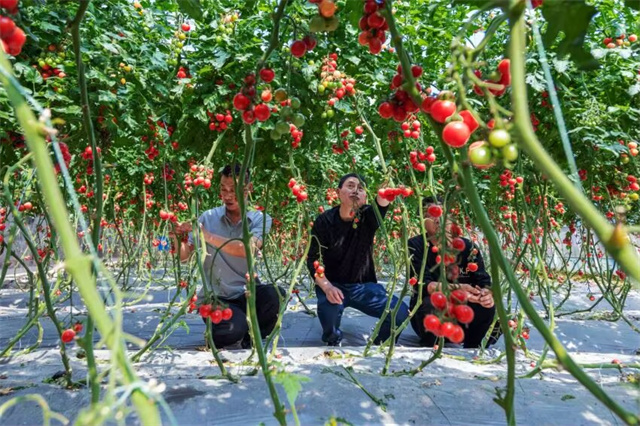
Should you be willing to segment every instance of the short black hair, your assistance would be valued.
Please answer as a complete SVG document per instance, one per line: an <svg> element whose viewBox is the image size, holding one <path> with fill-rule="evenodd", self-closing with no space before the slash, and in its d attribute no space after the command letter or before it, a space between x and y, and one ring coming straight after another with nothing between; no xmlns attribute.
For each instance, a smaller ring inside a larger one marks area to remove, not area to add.
<svg viewBox="0 0 640 426"><path fill-rule="evenodd" d="M356 173L348 173L341 177L338 184L338 188L341 189L346 180L352 177L354 177L358 178L361 183L365 186L366 186L366 182L364 178L360 175Z"/></svg>
<svg viewBox="0 0 640 426"><path fill-rule="evenodd" d="M444 201L443 202L443 198L439 196L430 195L422 198L422 206L423 208L431 204L437 204L442 205Z"/></svg>
<svg viewBox="0 0 640 426"><path fill-rule="evenodd" d="M230 164L225 165L221 172L222 176L229 177L235 177L240 175L242 167L242 165L238 163L237 163L233 166ZM248 168L247 169L245 175L245 184L250 182L250 172Z"/></svg>

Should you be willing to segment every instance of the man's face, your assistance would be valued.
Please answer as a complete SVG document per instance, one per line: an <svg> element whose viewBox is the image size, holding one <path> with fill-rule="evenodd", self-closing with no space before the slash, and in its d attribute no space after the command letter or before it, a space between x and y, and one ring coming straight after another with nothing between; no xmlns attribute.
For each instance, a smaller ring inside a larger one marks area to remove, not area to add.
<svg viewBox="0 0 640 426"><path fill-rule="evenodd" d="M339 198L342 204L353 206L354 210L360 207L366 203L366 192L362 183L357 177L350 177L344 182L342 186L339 190Z"/></svg>
<svg viewBox="0 0 640 426"><path fill-rule="evenodd" d="M440 223L441 216L436 218L429 215L428 211L429 207L440 204L429 204L424 207L424 212L423 212L425 220L424 223L428 238L437 235L440 231L441 221Z"/></svg>
<svg viewBox="0 0 640 426"><path fill-rule="evenodd" d="M226 207L227 211L231 212L235 212L240 210L236 195L236 184L234 178L231 176L228 177L223 175L220 182L220 197ZM244 196L246 197L249 191L249 185L245 185Z"/></svg>

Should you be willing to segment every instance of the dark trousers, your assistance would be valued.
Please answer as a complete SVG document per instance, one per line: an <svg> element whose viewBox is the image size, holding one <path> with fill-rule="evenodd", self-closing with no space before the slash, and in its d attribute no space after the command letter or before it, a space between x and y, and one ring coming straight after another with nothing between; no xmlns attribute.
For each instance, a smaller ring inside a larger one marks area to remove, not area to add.
<svg viewBox="0 0 640 426"><path fill-rule="evenodd" d="M251 339L249 333L249 326L247 320L247 297L244 295L232 300L220 299L222 302L226 303L233 312L232 318L227 321L222 321L218 324L211 324L212 334L214 343L217 348L222 348L236 343L242 340L242 347L247 348L251 347ZM261 337L265 338L272 332L277 322L280 305L280 299L278 292L285 293L282 289L272 285L258 285L256 288L256 308Z"/></svg>
<svg viewBox="0 0 640 426"><path fill-rule="evenodd" d="M385 287L376 283L344 284L332 284L343 292L344 299L342 304L333 304L329 302L324 292L316 285L316 291L318 302L317 306L318 316L323 329L322 340L330 344L338 344L342 338L342 333L339 329L343 312L346 307L352 307L372 317L381 318L388 299ZM391 333L391 314L389 313L386 317L374 343L378 344L388 339ZM400 325L408 316L408 306L402 301L397 313L395 324ZM389 309L394 308L398 302L398 298L394 295Z"/></svg>
<svg viewBox="0 0 640 426"><path fill-rule="evenodd" d="M486 335L493 321L495 313L495 306L490 308L485 308L478 304L470 302L469 306L474 310L474 320L469 324L465 325L461 324L465 333L465 337L463 343L463 348L479 348L483 339ZM436 314L436 310L431 304L429 299L423 299L422 304L412 318L411 323L412 327L420 339L422 346L432 347L435 343L437 338L434 334L426 331L423 324L424 317L429 314ZM487 347L496 342L500 336L500 328L497 322L487 343ZM413 309L417 302L417 295L413 295L410 304L410 308Z"/></svg>

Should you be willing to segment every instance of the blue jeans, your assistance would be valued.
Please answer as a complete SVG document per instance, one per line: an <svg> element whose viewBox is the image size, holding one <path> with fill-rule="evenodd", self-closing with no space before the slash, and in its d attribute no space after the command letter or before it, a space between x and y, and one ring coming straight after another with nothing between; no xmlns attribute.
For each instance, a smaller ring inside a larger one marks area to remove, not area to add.
<svg viewBox="0 0 640 426"><path fill-rule="evenodd" d="M372 317L381 318L388 300L385 287L377 283L358 283L356 284L332 284L343 292L344 298L342 304L333 304L329 302L324 292L316 285L316 292L318 300L317 306L318 316L323 329L322 340L330 344L338 344L342 338L342 333L339 329L343 312L346 307L352 307ZM390 337L391 331L391 311L386 317L374 342L376 344L386 341ZM409 310L405 303L401 301L401 305L397 313L395 324L400 325L408 318ZM389 309L394 309L398 302L398 298L394 295Z"/></svg>

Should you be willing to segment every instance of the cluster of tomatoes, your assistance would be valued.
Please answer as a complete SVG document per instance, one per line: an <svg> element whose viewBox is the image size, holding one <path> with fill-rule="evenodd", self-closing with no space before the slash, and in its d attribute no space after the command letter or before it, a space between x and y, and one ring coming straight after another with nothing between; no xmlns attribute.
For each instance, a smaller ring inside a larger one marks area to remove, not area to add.
<svg viewBox="0 0 640 426"><path fill-rule="evenodd" d="M390 88L396 91L391 95L389 99L381 103L378 108L378 112L381 117L387 119L392 118L398 122L403 122L408 119L409 114L415 113L419 111L421 106L417 105L406 91L401 88L404 83L401 64L397 66L397 74L393 77ZM412 74L416 79L421 76L423 71L421 67L417 65L413 65L411 69ZM431 102L429 96L423 101L423 105L428 106ZM421 91L420 83L416 83L417 90Z"/></svg>
<svg viewBox="0 0 640 426"><path fill-rule="evenodd" d="M207 110L207 114L210 120L209 127L210 130L220 132L226 130L233 120L233 118L229 110L226 110L224 114L219 112L220 113L213 113Z"/></svg>
<svg viewBox="0 0 640 426"><path fill-rule="evenodd" d="M192 78L192 77L188 69L189 68L183 67L185 66L180 66L178 71L176 74L176 78L180 80L183 79L188 78Z"/></svg>
<svg viewBox="0 0 640 426"><path fill-rule="evenodd" d="M334 52L323 58L323 63L320 76L321 80L318 86L318 92L323 95L326 90L330 90L327 103L325 110L322 114L322 118L332 118L335 113L332 108L342 99L348 96L355 95L356 91L355 86L356 80L346 76L346 74L337 69L338 54Z"/></svg>
<svg viewBox="0 0 640 426"><path fill-rule="evenodd" d="M184 187L185 191L190 192L194 191L194 187L198 187L200 186L206 190L210 188L212 183L211 180L213 177L214 172L213 169L205 167L204 165L191 164L189 172L185 173L184 178Z"/></svg>
<svg viewBox="0 0 640 426"><path fill-rule="evenodd" d="M77 334L81 333L83 329L83 327L82 323L78 322L77 323L72 326L74 327L64 330L61 336L61 339L63 343L68 344L66 343L71 343L75 338Z"/></svg>
<svg viewBox="0 0 640 426"><path fill-rule="evenodd" d="M632 43L636 42L638 38L636 34L632 34L627 37L624 33L614 38L608 37L603 40L603 44L609 49L612 49L618 47L628 47Z"/></svg>
<svg viewBox="0 0 640 426"><path fill-rule="evenodd" d="M6 228L6 223L5 225L6 217L6 211L7 211L5 207L0 207L0 232L3 232ZM4 242L4 238L3 234L0 234L0 244Z"/></svg>
<svg viewBox="0 0 640 426"><path fill-rule="evenodd" d="M367 0L364 4L364 13L359 22L359 28L361 32L358 37L358 42L363 46L368 45L370 53L377 54L382 50L382 46L386 39L386 32L389 28L388 24L384 16L379 12L385 8L385 1Z"/></svg>
<svg viewBox="0 0 640 426"><path fill-rule="evenodd" d="M296 40L291 44L290 49L291 54L296 58L300 58L304 56L307 52L313 50L317 44L317 42L315 38L309 35L300 40Z"/></svg>
<svg viewBox="0 0 640 426"><path fill-rule="evenodd" d="M393 202L397 196L408 197L413 195L414 191L409 187L402 186L402 185L396 188L383 188L378 191L378 196L387 200L388 201Z"/></svg>
<svg viewBox="0 0 640 426"><path fill-rule="evenodd" d="M287 186L291 189L293 195L296 197L296 202L300 203L308 199L308 194L306 191L306 186L304 185L298 184L295 178L291 178Z"/></svg>
<svg viewBox="0 0 640 426"><path fill-rule="evenodd" d="M257 120L262 122L268 120L271 114L271 108L265 103L256 103L256 75L252 73L245 76L243 89L234 96L233 101L234 108L242 112L242 119L247 124L252 124ZM270 83L275 77L273 70L265 68L259 72L260 78L266 83Z"/></svg>
<svg viewBox="0 0 640 426"><path fill-rule="evenodd" d="M203 304L198 308L198 312L202 318L209 318L213 324L218 324L222 321L227 321L231 319L233 315L232 309L228 307L223 309L221 306L214 306L210 304Z"/></svg>
<svg viewBox="0 0 640 426"><path fill-rule="evenodd" d="M414 170L421 172L424 172L426 169L426 164L422 161L426 161L431 164L436 161L436 156L434 153L434 146L428 146L424 152L418 151L411 151L409 155L410 162Z"/></svg>
<svg viewBox="0 0 640 426"><path fill-rule="evenodd" d="M0 44L2 44L4 51L13 56L19 55L26 40L26 35L22 29L16 26L14 21L10 17L0 15ZM16 14L18 10L18 0L0 0L0 8L4 9L11 14Z"/></svg>
<svg viewBox="0 0 640 426"><path fill-rule="evenodd" d="M497 65L497 72L500 76L497 81L489 79L490 80L483 80L487 83L490 83L497 87L488 87L489 92L496 96L500 96L504 94L507 88L511 84L510 63L510 59L504 59ZM484 96L483 90L478 86L474 84L474 92L480 96ZM476 70L474 73L478 78L482 78L482 74L480 70Z"/></svg>
<svg viewBox="0 0 640 426"><path fill-rule="evenodd" d="M322 266L318 260L315 260L313 264L315 270L314 277L315 278L323 278L324 276L325 269L323 265Z"/></svg>
<svg viewBox="0 0 640 426"><path fill-rule="evenodd" d="M457 289L451 292L449 298L443 293L439 291L433 293L430 297L430 301L433 307L439 311L441 317L433 314L426 315L423 321L424 328L438 337L444 337L455 343L463 343L465 335L464 331L460 325L453 322L454 319L461 324L468 324L472 322L474 317L474 310L466 304L467 300L467 292Z"/></svg>

